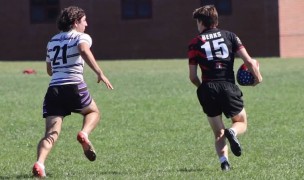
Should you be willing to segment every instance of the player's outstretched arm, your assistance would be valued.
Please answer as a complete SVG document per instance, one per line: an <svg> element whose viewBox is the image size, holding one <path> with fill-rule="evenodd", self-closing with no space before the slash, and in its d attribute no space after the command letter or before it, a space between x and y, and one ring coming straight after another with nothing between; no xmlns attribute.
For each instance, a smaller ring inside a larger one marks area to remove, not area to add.
<svg viewBox="0 0 304 180"><path fill-rule="evenodd" d="M242 60L243 60L245 65L247 66L249 70L253 75L255 77L255 81L253 85L254 86L262 82L262 78L263 79L261 74L259 70L259 66L258 62L252 59L247 52L245 48L241 48L237 53Z"/></svg>
<svg viewBox="0 0 304 180"><path fill-rule="evenodd" d="M104 82L108 89L114 89L112 85L108 79L103 73L101 69L97 63L93 54L90 49L89 45L86 43L80 43L78 46L80 54L85 61L92 70L96 73L97 77L97 83L102 82L100 81Z"/></svg>

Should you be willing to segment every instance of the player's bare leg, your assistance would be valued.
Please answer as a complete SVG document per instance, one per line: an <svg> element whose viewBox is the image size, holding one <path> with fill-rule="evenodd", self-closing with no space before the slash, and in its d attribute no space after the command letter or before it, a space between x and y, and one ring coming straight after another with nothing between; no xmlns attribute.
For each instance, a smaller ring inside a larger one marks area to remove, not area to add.
<svg viewBox="0 0 304 180"><path fill-rule="evenodd" d="M46 118L46 128L45 135L40 141L38 145L37 154L37 161L43 164L44 164L45 161L47 156L51 150L58 138L61 131L61 127L63 118L64 117L50 116Z"/></svg>
<svg viewBox="0 0 304 180"><path fill-rule="evenodd" d="M87 107L82 110L81 113L84 117L82 129L78 134L77 136L77 140L80 142L83 148L84 153L86 156L90 161L94 161L96 158L96 154L94 148L92 144L89 140L88 137L91 132L95 129L98 124L100 120L100 113L96 104L93 99L91 103L88 107Z"/></svg>
<svg viewBox="0 0 304 180"><path fill-rule="evenodd" d="M237 138L237 135L244 133L247 129L247 118L245 109L243 109L239 114L231 118L232 120L232 127L228 129L225 129L225 135L227 138L230 144L231 149L234 155L239 156L241 155L241 146Z"/></svg>
<svg viewBox="0 0 304 180"><path fill-rule="evenodd" d="M225 139L224 132L225 128L224 124L222 120L222 116L220 114L219 116L213 117L208 117L208 120L211 127L213 131L215 139L215 148L220 161L222 170L229 170L230 168L230 166L228 162L228 148L226 144Z"/></svg>
<svg viewBox="0 0 304 180"><path fill-rule="evenodd" d="M97 126L100 120L100 113L98 108L94 100L92 100L91 104L87 107L82 110L81 113L84 117L82 129L81 131L86 132L84 133L90 134Z"/></svg>
<svg viewBox="0 0 304 180"><path fill-rule="evenodd" d="M45 177L44 164L45 161L47 157L54 145L58 138L61 131L61 128L63 117L59 116L50 116L46 118L46 128L44 137L41 139L38 145L37 150L37 162L34 164L33 171L34 176L39 177Z"/></svg>
<svg viewBox="0 0 304 180"><path fill-rule="evenodd" d="M237 134L237 135L242 134L247 130L247 117L245 109L243 107L243 110L237 115L231 118L232 120L232 126L231 128L235 130Z"/></svg>

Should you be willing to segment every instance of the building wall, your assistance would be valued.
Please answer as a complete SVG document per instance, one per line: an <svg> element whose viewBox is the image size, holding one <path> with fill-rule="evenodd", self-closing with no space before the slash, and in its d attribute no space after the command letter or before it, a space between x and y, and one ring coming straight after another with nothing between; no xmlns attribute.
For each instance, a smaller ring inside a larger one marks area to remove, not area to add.
<svg viewBox="0 0 304 180"><path fill-rule="evenodd" d="M302 14L304 6L304 1L302 0L279 0L279 5L280 33L280 56L283 57L304 57L304 18Z"/></svg>
<svg viewBox="0 0 304 180"><path fill-rule="evenodd" d="M260 57L279 56L279 44L278 9L278 5L277 0L262 0L248 1L245 3L241 0L233 0L233 12L231 16L220 16L220 26L221 28L230 30L236 33L240 38L251 56Z"/></svg>
<svg viewBox="0 0 304 180"><path fill-rule="evenodd" d="M45 57L45 52L46 40L52 32L56 31L56 29L53 25L45 24L36 25L30 24L29 9L29 2L27 1L10 0L5 2L6 3L1 2L0 11L0 25L1 23L0 35L1 43L2 45L0 49L0 60L10 60L37 59L41 59Z"/></svg>
<svg viewBox="0 0 304 180"><path fill-rule="evenodd" d="M61 8L71 5L76 5L82 7L86 12L89 25L86 32L92 36L93 40L93 44L92 49L97 59L127 59L160 58L187 58L187 46L189 42L197 33L196 24L192 17L192 13L194 9L200 6L200 0L153 0L153 12L152 19L140 20L121 20L120 0L66 0L61 2ZM268 56L280 56L280 50L284 50L280 44L280 40L284 40L279 36L278 0L257 0L244 3L240 0L233 0L233 10L232 15L219 17L220 28L230 30L236 33L241 39L250 54L255 57ZM45 59L45 50L47 42L53 34L58 32L55 23L51 24L30 24L30 5L29 0L11 0L0 5L0 22L3 26L0 30L0 38L3 43L0 53L0 60L41 60ZM300 2L302 0L285 0L285 2L294 1Z"/></svg>

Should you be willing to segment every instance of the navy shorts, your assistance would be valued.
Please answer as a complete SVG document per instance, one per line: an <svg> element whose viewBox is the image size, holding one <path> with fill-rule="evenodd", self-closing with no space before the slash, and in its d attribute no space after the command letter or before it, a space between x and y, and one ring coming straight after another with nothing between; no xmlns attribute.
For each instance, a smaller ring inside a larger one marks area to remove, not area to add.
<svg viewBox="0 0 304 180"><path fill-rule="evenodd" d="M218 81L220 82L203 82L197 90L197 96L205 114L210 117L214 117L222 114L223 113L228 118L230 118L240 113L244 107L244 106L242 98L243 95L241 91L238 86L232 83L228 82L224 82Z"/></svg>
<svg viewBox="0 0 304 180"><path fill-rule="evenodd" d="M89 106L92 101L91 95L90 94L85 83L80 83L82 84L61 85L48 87L48 89L45 96L43 106L43 117L45 118L49 116L64 116L62 117L69 115L73 112L79 113L83 108Z"/></svg>

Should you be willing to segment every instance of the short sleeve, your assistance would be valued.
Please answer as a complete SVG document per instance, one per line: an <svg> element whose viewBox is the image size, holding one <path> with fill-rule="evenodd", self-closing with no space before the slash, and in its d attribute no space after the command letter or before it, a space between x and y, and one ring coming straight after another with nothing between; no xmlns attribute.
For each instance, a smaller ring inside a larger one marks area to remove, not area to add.
<svg viewBox="0 0 304 180"><path fill-rule="evenodd" d="M244 46L241 41L240 39L236 34L232 33L232 37L233 47L233 52L236 52L241 49L245 47Z"/></svg>
<svg viewBox="0 0 304 180"><path fill-rule="evenodd" d="M188 46L188 64L191 65L196 65L198 64L199 52L200 54L199 50L200 51L198 47L198 40L199 39L196 38L192 39Z"/></svg>
<svg viewBox="0 0 304 180"><path fill-rule="evenodd" d="M90 48L92 45L92 37L91 39L90 35L83 33L85 34L80 35L78 44L83 43L87 43L89 46Z"/></svg>

